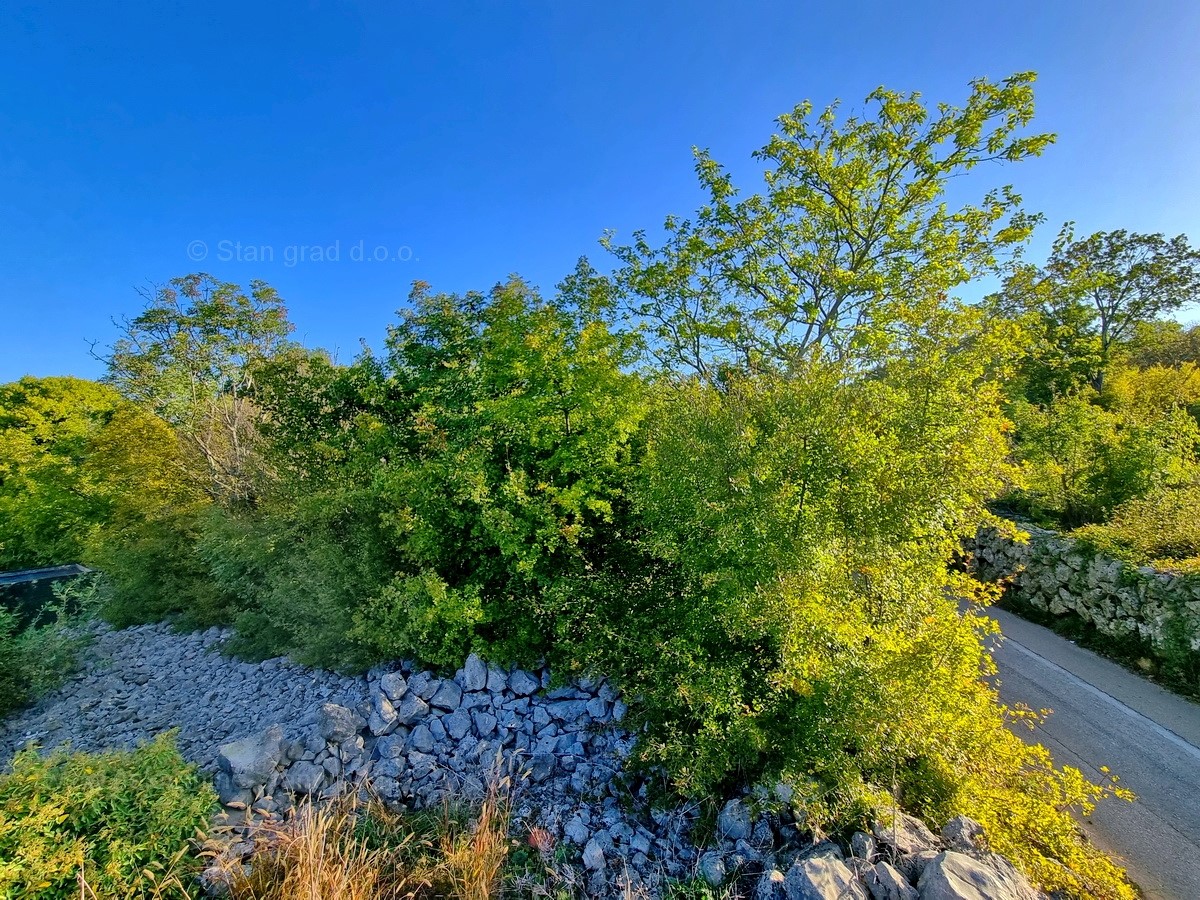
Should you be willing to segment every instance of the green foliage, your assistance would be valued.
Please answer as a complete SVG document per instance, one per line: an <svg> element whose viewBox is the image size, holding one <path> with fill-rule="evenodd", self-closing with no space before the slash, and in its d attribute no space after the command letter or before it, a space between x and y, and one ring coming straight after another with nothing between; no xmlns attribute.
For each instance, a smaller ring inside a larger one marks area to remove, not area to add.
<svg viewBox="0 0 1200 900"><path fill-rule="evenodd" d="M1027 744L1010 731L994 734L979 748L987 754L967 763L978 775L965 783L964 792L957 798L958 807L985 826L992 849L1013 859L1043 890L1053 895L1103 900L1135 900L1138 893L1115 862L1081 837L1073 814L1087 816L1105 796L1131 800L1133 795L1117 786L1118 779L1103 769L1105 785L1094 784L1079 770L1070 766L1057 767L1045 747ZM1029 712L1014 713L1017 722L1032 720Z"/></svg>
<svg viewBox="0 0 1200 900"><path fill-rule="evenodd" d="M66 586L54 585L54 599L35 620L22 626L17 616L0 605L0 716L31 702L59 686L78 669L78 652L92 640L84 626L97 607L97 577L82 576Z"/></svg>
<svg viewBox="0 0 1200 900"><path fill-rule="evenodd" d="M94 543L89 561L104 572L106 597L101 613L108 622L119 628L173 617L182 628L200 628L228 622L233 614L233 600L220 584L214 582L196 551L206 520L206 503L176 509L162 508L154 516L138 516L109 528Z"/></svg>
<svg viewBox="0 0 1200 900"><path fill-rule="evenodd" d="M1200 572L1200 485L1191 484L1178 487L1160 487L1143 497L1131 499L1118 507L1108 522L1086 526L1071 533L1092 546L1097 552L1138 565L1153 565L1157 568Z"/></svg>
<svg viewBox="0 0 1200 900"><path fill-rule="evenodd" d="M1186 330L1180 322L1171 319L1136 323L1127 345L1130 363L1142 369L1154 366L1175 367L1187 363L1200 364L1200 325L1195 325Z"/></svg>
<svg viewBox="0 0 1200 900"><path fill-rule="evenodd" d="M901 759L953 740L939 710L960 700L977 676L981 657L972 619L960 620L946 594L946 561L957 537L972 530L989 490L997 486L1004 455L999 416L950 415L952 406L976 403L949 386L930 403L920 379L907 390L903 379L849 378L835 366L814 366L790 379L741 379L722 391L696 383L680 390L652 421L637 499L644 552L658 561L640 582L623 581L627 566L614 573L580 633L598 668L620 672L648 696L654 729L641 747L644 758L665 764L687 792L709 792L731 775L791 772L827 780L825 788L849 795Z"/></svg>
<svg viewBox="0 0 1200 900"><path fill-rule="evenodd" d="M1025 468L1024 485L1009 498L1034 517L1070 528L1106 520L1119 505L1147 495L1155 488L1186 483L1195 477L1200 436L1196 421L1179 407L1162 412L1115 404L1113 409L1105 409L1090 388L1037 407L1022 400L1012 404L1011 413L1016 427L1018 456Z"/></svg>
<svg viewBox="0 0 1200 900"><path fill-rule="evenodd" d="M999 315L1020 323L1024 331L1024 352L1017 380L1009 387L1010 396L1038 404L1047 404L1057 397L1074 394L1091 384L1095 374L1104 366L1099 336L1093 332L1095 311L1079 301L1075 296L1056 289L1056 284L1033 265L1017 265L1005 280L1003 290L987 299L986 303Z"/></svg>
<svg viewBox="0 0 1200 900"><path fill-rule="evenodd" d="M221 617L221 602L194 561L193 547L208 500L187 481L180 443L169 425L129 402L110 387L72 378L26 379L0 387L0 521L4 524L0 565L13 566L84 562L105 572L111 599L105 614L119 625L157 619L169 613L186 611L192 622L208 624Z"/></svg>
<svg viewBox="0 0 1200 900"><path fill-rule="evenodd" d="M90 471L86 465L93 443L123 403L118 393L102 385L70 377L26 378L0 387L0 569L15 569L81 562L87 542L108 516L107 490L112 484L103 472Z"/></svg>
<svg viewBox="0 0 1200 900"><path fill-rule="evenodd" d="M1180 409L1184 410L1200 423L1200 366L1190 361L1173 366L1154 365L1143 368L1127 367L1114 370L1106 382L1102 401L1106 407L1118 410L1127 416L1139 418L1144 421L1173 416Z"/></svg>
<svg viewBox="0 0 1200 900"><path fill-rule="evenodd" d="M409 425L414 460L394 473L396 492L410 499L403 524L408 533L408 553L416 563L452 572L456 557L476 555L481 568L494 561L497 574L476 576L499 585L514 577L541 582L580 555L598 527L613 520L630 439L641 415L639 379L621 370L630 358L627 341L612 334L601 320L559 302L545 303L519 281L495 288L490 297L430 295L419 289L412 298L414 308L389 334L389 366L414 409Z"/></svg>
<svg viewBox="0 0 1200 900"><path fill-rule="evenodd" d="M905 95L879 88L865 99L869 115L840 118L837 104L814 116L810 102L779 118L779 133L755 155L766 164L766 193L741 198L728 173L705 152L697 150L696 175L711 200L690 219L666 219L667 244L654 249L640 231L631 246L618 246L609 235L604 242L625 266L617 280L649 334L649 347L667 367L719 380L721 367L784 371L818 346L835 356L860 357L887 334L889 327L911 321L915 306L943 296L980 274L992 272L1001 258L1024 242L1038 218L1020 212L1020 198L1009 187L989 191L976 203L952 209L945 204L948 183L985 162L1016 162L1041 153L1054 136L1023 134L1033 115L1033 73L1018 73L998 83L977 79L963 108L942 104L931 112L916 94Z"/></svg>
<svg viewBox="0 0 1200 900"><path fill-rule="evenodd" d="M1138 323L1152 321L1176 310L1200 295L1200 252L1190 247L1184 234L1169 240L1161 234L1141 234L1124 231L1098 232L1083 240L1073 241L1072 226L1067 224L1047 267L1052 276L1064 290L1094 308L1103 365L1108 365L1114 347L1129 337ZM1096 386L1102 386L1104 371L1102 367Z"/></svg>
<svg viewBox="0 0 1200 900"><path fill-rule="evenodd" d="M215 793L194 767L184 763L174 746L173 735L166 734L132 752L111 752L93 755L56 751L44 759L31 749L16 756L9 774L0 775L0 897L27 900L64 900L81 896L80 875L101 900L134 900L138 898L186 896L182 880L197 867L188 843L204 825L216 802Z"/></svg>
<svg viewBox="0 0 1200 900"><path fill-rule="evenodd" d="M685 880L677 881L669 881L664 885L663 896L668 900L729 900L736 896L734 888L730 886L713 887L702 877L696 876Z"/></svg>
<svg viewBox="0 0 1200 900"><path fill-rule="evenodd" d="M19 627L17 617L7 609L0 607L0 714L5 714L14 708L21 706L28 698L29 682L32 666L23 646L17 639Z"/></svg>
<svg viewBox="0 0 1200 900"><path fill-rule="evenodd" d="M135 319L123 321L123 336L107 354L108 380L123 396L149 410L176 429L185 450L183 460L191 483L222 504L250 502L265 476L258 453L258 425L262 416L251 398L255 369L274 357L296 352L288 337L292 329L282 299L265 282L252 282L250 293L243 293L237 285L219 282L204 273L177 278L146 296L147 306Z"/></svg>
<svg viewBox="0 0 1200 900"><path fill-rule="evenodd" d="M470 585L458 589L450 588L432 571L417 575L397 578L374 597L355 616L355 624L350 635L352 640L368 649L374 658L421 658L435 665L450 668L458 666L467 655L472 644L476 628L483 619L483 608L478 589Z"/></svg>
<svg viewBox="0 0 1200 900"><path fill-rule="evenodd" d="M1151 333L1150 323L1194 300L1200 292L1200 252L1191 248L1183 234L1169 240L1160 234L1138 234L1121 230L1097 233L1076 241L1072 223L1065 224L1059 234L1044 267L1018 266L993 301L1009 314L1024 315L1034 336L1026 360L1027 400L1045 403L1052 395L1069 393L1086 383L1102 391L1108 371L1118 360L1120 347L1130 339L1146 341ZM1174 355L1187 350L1181 335L1176 335Z"/></svg>
<svg viewBox="0 0 1200 900"><path fill-rule="evenodd" d="M88 465L109 481L109 506L104 526L96 531L89 543L86 560L104 573L108 598L101 612L117 628L179 614L184 624L203 627L228 619L229 598L211 581L194 551L212 502L186 475L181 447L172 429L163 421L127 403L92 444Z"/></svg>
<svg viewBox="0 0 1200 900"><path fill-rule="evenodd" d="M621 517L635 438L647 404L644 382L627 370L634 342L611 332L606 322L604 283L583 263L554 301L544 301L519 280L498 286L488 296L433 294L418 284L409 310L390 333L386 358L367 357L340 371L317 359L289 371L277 366L262 396L271 413L270 438L270 459L279 461L280 481L245 531L218 539L241 563L220 565L217 577L244 600L246 626L259 627L263 615L289 636L284 647L312 661L352 666L383 654L433 654L446 662L476 638L493 642L515 657L540 653L552 629L541 598L564 573L584 570L612 539L611 530ZM206 552L211 560L229 556L214 545Z"/></svg>

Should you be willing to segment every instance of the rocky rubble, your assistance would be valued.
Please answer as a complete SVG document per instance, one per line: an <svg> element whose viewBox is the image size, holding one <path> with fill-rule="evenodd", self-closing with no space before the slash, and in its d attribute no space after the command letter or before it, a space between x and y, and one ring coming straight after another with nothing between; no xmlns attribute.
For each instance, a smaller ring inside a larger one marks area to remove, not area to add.
<svg viewBox="0 0 1200 900"><path fill-rule="evenodd" d="M66 741L83 750L130 746L176 726L183 755L211 772L228 819L242 822L231 846L253 848L245 838L258 816L283 816L296 804L370 786L385 802L413 807L435 806L447 797L480 797L491 778L508 778L514 837L543 834L578 875L578 884L595 897L624 893L660 896L667 881L696 879L733 888L733 895L760 900L978 900L1023 900L1037 896L1007 861L987 853L978 824L959 818L935 836L920 821L901 815L842 846L807 828L804 810L785 785L749 791L722 804L711 839L697 847L698 804L652 807L648 782L625 768L635 738L624 727L626 707L614 689L603 681L556 685L548 673L490 666L473 654L451 678L407 664L381 668L364 677L344 677L275 659L253 664L226 658L217 650L226 633L217 629L187 636L158 625L115 632L99 627L81 673L61 689L0 727L0 763L31 739L47 747Z"/></svg>
<svg viewBox="0 0 1200 900"><path fill-rule="evenodd" d="M218 746L230 740L282 722L288 735L302 735L315 720L317 705L326 701L354 707L367 698L366 678L342 676L277 659L252 664L222 655L217 648L230 634L218 628L184 635L160 623L117 631L95 624L95 640L83 653L82 670L63 687L0 724L0 766L4 766L16 751L32 741L46 748L68 743L77 750L131 748L169 728L179 728L178 743L183 756L208 771L215 771Z"/></svg>
<svg viewBox="0 0 1200 900"><path fill-rule="evenodd" d="M967 818L954 819L939 838L917 819L900 813L853 839L846 850L805 827L805 814L785 784L727 800L718 813L714 839L702 849L692 842L699 809L686 805L668 810L648 805L648 784L624 769L634 739L622 726L626 708L615 691L603 681L554 687L549 673L490 667L473 654L452 678L408 667L371 673L368 700L356 709L325 703L306 737L287 739L279 725L221 747L216 785L224 804L264 815L283 813L308 798L330 798L367 782L385 802L417 808L440 804L445 798L481 797L490 778L507 777L513 800L515 833L540 832L569 847L584 872L589 894L607 896L634 890L657 896L666 880L702 879L713 886L732 884L739 895L762 900L903 900L993 897L997 900L1024 900L1038 896L1005 860L985 853L981 827Z"/></svg>

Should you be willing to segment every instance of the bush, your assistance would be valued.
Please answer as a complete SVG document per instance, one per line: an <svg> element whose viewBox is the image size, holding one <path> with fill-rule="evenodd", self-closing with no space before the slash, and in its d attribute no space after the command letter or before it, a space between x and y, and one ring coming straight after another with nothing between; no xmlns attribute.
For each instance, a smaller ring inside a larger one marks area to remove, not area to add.
<svg viewBox="0 0 1200 900"><path fill-rule="evenodd" d="M1137 565L1152 565L1157 568L1188 572L1200 572L1200 483L1177 487L1161 487L1145 497L1130 500L1118 507L1108 523L1085 526L1072 532L1072 536L1084 541L1100 553Z"/></svg>
<svg viewBox="0 0 1200 900"><path fill-rule="evenodd" d="M960 616L957 597L985 598L979 585L946 569L959 538L974 531L987 493L1002 475L1005 450L998 406L985 403L988 389L956 390L952 373L939 375L945 391L927 392L927 372L898 370L861 379L827 364L815 364L793 379L732 379L723 389L689 384L659 408L649 425L642 476L634 489L640 545L601 570L566 579L557 594L554 664L558 671L594 669L617 677L628 693L643 699L634 709L635 724L646 727L636 751L641 764L664 767L676 788L692 795L723 795L740 782L782 779L794 785L813 825L850 828L887 796L937 822L962 811L985 822L1003 845L1045 884L1090 897L1131 897L1116 868L1082 844L1069 813L1107 793L1075 773L1055 770L1007 730L1010 718L981 677L992 669L979 638L995 626L976 609ZM1052 837L1049 845L1028 845L1032 819Z"/></svg>
<svg viewBox="0 0 1200 900"><path fill-rule="evenodd" d="M96 578L80 578L66 587L54 585L55 599L34 622L21 628L17 617L7 609L0 608L0 716L22 706L61 685L78 668L78 653L92 639L83 626L94 611L96 602Z"/></svg>
<svg viewBox="0 0 1200 900"><path fill-rule="evenodd" d="M198 868L188 842L206 825L217 798L195 767L184 763L175 748L172 734L165 734L133 751L86 754L57 750L45 759L29 749L14 758L11 774L0 775L0 896L36 900L65 900L81 896L83 882L102 900L135 900L139 898L185 897L187 877Z"/></svg>
<svg viewBox="0 0 1200 900"><path fill-rule="evenodd" d="M1196 475L1200 430L1195 420L1177 405L1163 410L1113 402L1111 410L1102 406L1099 396L1089 389L1072 395L1059 397L1042 408L1019 400L1010 407L1016 430L1015 451L1024 468L1023 485L1009 496L1009 501L1043 523L1069 528L1107 520L1123 503L1145 497L1156 488L1189 483Z"/></svg>
<svg viewBox="0 0 1200 900"><path fill-rule="evenodd" d="M35 567L82 562L88 537L108 518L106 489L113 483L102 475L97 481L86 469L92 443L124 402L116 391L96 383L70 377L28 378L0 386L0 520L4 525L0 540L0 569Z"/></svg>
<svg viewBox="0 0 1200 900"><path fill-rule="evenodd" d="M256 512L208 530L200 551L223 590L238 597L240 645L259 644L263 635L306 662L349 668L418 650L429 661L455 665L473 641L490 643L496 655L528 660L545 653L555 625L545 614L543 598L566 573L585 571L617 540L640 426L648 404L644 379L629 372L632 338L614 335L578 285L549 302L516 279L484 295L433 294L419 284L413 293L413 307L390 331L386 358L365 357L339 372L311 360L291 371L277 365L263 394L270 413L266 457L283 474ZM593 277L583 268L572 283L586 285Z"/></svg>
<svg viewBox="0 0 1200 900"><path fill-rule="evenodd" d="M469 652L477 627L484 617L478 589L470 587L451 589L432 571L419 575L399 578L384 588L379 595L368 600L357 614L350 638L369 649L376 658L420 658L434 665L451 669L459 665Z"/></svg>
<svg viewBox="0 0 1200 900"><path fill-rule="evenodd" d="M210 511L206 503L188 507L164 508L135 516L124 522L114 521L92 541L89 562L104 573L103 589L105 598L100 614L117 629L174 617L182 627L201 628L229 622L234 614L233 600L212 577L196 551Z"/></svg>

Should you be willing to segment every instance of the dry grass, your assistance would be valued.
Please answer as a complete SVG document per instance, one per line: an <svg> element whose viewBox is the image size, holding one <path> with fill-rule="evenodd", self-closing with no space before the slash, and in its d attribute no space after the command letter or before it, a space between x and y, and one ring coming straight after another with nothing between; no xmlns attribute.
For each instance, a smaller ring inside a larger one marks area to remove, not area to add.
<svg viewBox="0 0 1200 900"><path fill-rule="evenodd" d="M373 847L359 829L361 812L353 801L340 801L318 805L306 804L286 823L263 826L247 871L237 862L231 872L231 895L238 900L381 900L412 896L419 886L397 862L404 847Z"/></svg>
<svg viewBox="0 0 1200 900"><path fill-rule="evenodd" d="M451 895L459 900L488 900L498 894L501 883L501 876L509 849L508 830L509 815L507 781L492 779L473 825L465 834L457 834L451 827L443 828L440 837L440 867L451 889Z"/></svg>
<svg viewBox="0 0 1200 900"><path fill-rule="evenodd" d="M490 900L500 895L508 849L509 802L507 780L492 779L481 803L467 817L449 803L436 816L393 813L374 797L362 802L353 792L342 799L319 804L305 804L288 821L264 823L256 828L254 852L248 860L229 859L221 863L227 875L232 900L450 900Z"/></svg>

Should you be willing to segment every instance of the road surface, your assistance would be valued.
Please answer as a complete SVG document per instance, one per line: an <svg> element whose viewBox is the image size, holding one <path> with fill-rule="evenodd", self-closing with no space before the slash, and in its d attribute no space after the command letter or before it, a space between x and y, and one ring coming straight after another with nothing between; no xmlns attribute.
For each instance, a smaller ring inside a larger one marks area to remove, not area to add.
<svg viewBox="0 0 1200 900"><path fill-rule="evenodd" d="M995 608L989 611L1000 623L1004 637L994 647L1001 698L1010 705L1021 702L1035 709L1050 708L1055 712L1029 736L1049 749L1058 763L1075 766L1095 780L1101 779L1100 766L1107 765L1138 798L1134 803L1112 800L1101 803L1083 824L1093 842L1120 859L1149 900L1200 900L1200 707L1038 626Z"/></svg>

